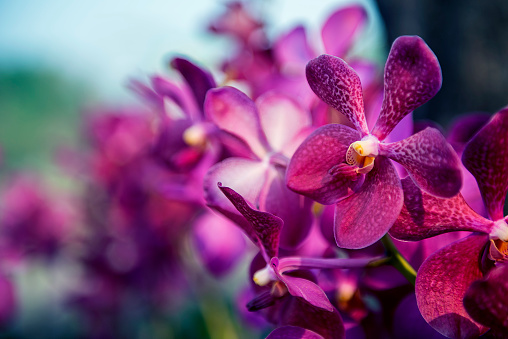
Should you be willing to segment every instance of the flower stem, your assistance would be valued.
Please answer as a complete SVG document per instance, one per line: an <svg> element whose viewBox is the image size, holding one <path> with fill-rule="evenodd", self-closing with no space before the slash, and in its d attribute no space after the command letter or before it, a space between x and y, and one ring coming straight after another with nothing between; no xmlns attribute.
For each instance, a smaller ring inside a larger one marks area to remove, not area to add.
<svg viewBox="0 0 508 339"><path fill-rule="evenodd" d="M395 267L414 287L416 278L416 271L398 250L395 246L393 242L387 233L381 240L387 252L390 259L387 263Z"/></svg>

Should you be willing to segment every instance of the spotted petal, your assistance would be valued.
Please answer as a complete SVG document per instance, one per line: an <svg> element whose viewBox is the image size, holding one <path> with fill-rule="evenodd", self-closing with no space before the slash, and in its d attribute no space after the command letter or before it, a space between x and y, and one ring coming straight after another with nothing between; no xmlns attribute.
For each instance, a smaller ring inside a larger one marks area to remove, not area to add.
<svg viewBox="0 0 508 339"><path fill-rule="evenodd" d="M426 321L435 329L445 336L452 338L476 338L488 329L477 323L467 314L462 301L469 285L474 281L483 277L479 267L481 252L488 240L488 235L473 234L465 238L451 244L431 255L422 265L418 272L415 288L419 310Z"/></svg>
<svg viewBox="0 0 508 339"><path fill-rule="evenodd" d="M395 40L393 44L385 66L384 83L384 96L382 108L380 115L371 133L382 141L398 123L403 118L408 114L431 99L441 88L442 80L441 68L436 57L432 51L420 37L416 36L402 36Z"/></svg>
<svg viewBox="0 0 508 339"><path fill-rule="evenodd" d="M362 186L358 191L349 197L338 202L336 206L335 219L335 238L338 246L350 249L360 249L372 244L381 238L390 228L399 215L403 202L403 193L400 181L396 171L389 159L382 156L378 156L375 161L375 165L372 171L368 173Z"/></svg>
<svg viewBox="0 0 508 339"><path fill-rule="evenodd" d="M489 214L494 221L503 218L503 208L508 188L508 109L504 109L493 116L490 122L481 129L466 146L462 157L465 167L473 174L477 181Z"/></svg>
<svg viewBox="0 0 508 339"><path fill-rule="evenodd" d="M464 306L470 316L476 321L488 327L490 327L504 337L508 336L508 278L508 265L503 265L492 270L486 279L480 280L473 282L467 291L464 298Z"/></svg>
<svg viewBox="0 0 508 339"><path fill-rule="evenodd" d="M433 196L420 190L408 176L402 180L402 185L404 193L404 204L399 216L390 230L390 235L398 239L412 241L416 241L431 237L448 232L457 231L468 231L490 233L493 226L493 222L481 216L472 210L467 204L461 194L459 194L451 198L446 199Z"/></svg>
<svg viewBox="0 0 508 339"><path fill-rule="evenodd" d="M354 39L365 25L367 20L367 14L363 6L357 5L352 5L354 6L345 7L338 10L331 15L324 24L322 30L321 34L326 53L337 56L342 57L347 53L353 43Z"/></svg>
<svg viewBox="0 0 508 339"><path fill-rule="evenodd" d="M351 181L350 178L344 175L338 175L333 172L333 167L344 163L347 150L351 143L359 139L359 133L352 129L343 125L331 124L322 127L313 132L299 147L294 154L289 164L286 176L286 181L289 188L294 191L311 198L323 204L332 204L351 193L351 190L359 187L360 181Z"/></svg>
<svg viewBox="0 0 508 339"><path fill-rule="evenodd" d="M266 152L268 145L266 138L261 129L258 111L253 101L242 92L235 88L231 87L223 87L211 90L207 94L204 106L206 116L221 129L245 141L256 155L261 158Z"/></svg>
<svg viewBox="0 0 508 339"><path fill-rule="evenodd" d="M356 72L345 62L342 59L329 55L324 54L312 60L307 64L306 71L306 75L310 86L314 93L326 103L336 109L350 120L356 128L363 136L368 134L368 129L364 112L364 107L362 89L360 79Z"/></svg>
<svg viewBox="0 0 508 339"><path fill-rule="evenodd" d="M433 128L426 128L426 129L403 140L389 144L380 144L380 153L400 163L408 172L411 177L420 188L431 194L441 197L451 197L459 193L462 183L462 175L460 165L460 160L453 149L439 131Z"/></svg>
<svg viewBox="0 0 508 339"><path fill-rule="evenodd" d="M269 213L258 211L249 206L243 197L229 187L224 187L219 183L218 185L220 189L242 215L248 220L254 231L258 240L257 244L265 255L265 260L269 261L270 258L278 256L279 238L283 224L283 220Z"/></svg>

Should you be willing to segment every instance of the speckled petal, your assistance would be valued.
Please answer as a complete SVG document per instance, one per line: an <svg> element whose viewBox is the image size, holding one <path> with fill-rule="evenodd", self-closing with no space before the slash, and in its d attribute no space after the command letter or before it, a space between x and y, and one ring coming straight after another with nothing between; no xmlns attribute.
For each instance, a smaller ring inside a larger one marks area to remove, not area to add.
<svg viewBox="0 0 508 339"><path fill-rule="evenodd" d="M403 202L403 193L400 181L395 169L388 159L379 155L375 161L375 165L372 171L367 174L365 181L360 189L355 193L349 197L338 202L336 206L335 219L335 238L338 246L350 249L360 249L372 244L381 238L390 228L399 215Z"/></svg>
<svg viewBox="0 0 508 339"><path fill-rule="evenodd" d="M284 95L273 93L268 93L256 99L256 105L259 111L259 116L262 128L267 138L269 144L274 151L279 152L299 134L304 129L311 126L311 117L310 113L306 111L296 102L289 97Z"/></svg>
<svg viewBox="0 0 508 339"><path fill-rule="evenodd" d="M344 163L347 150L350 144L359 139L359 133L352 129L343 125L335 124L330 124L322 127L313 132L300 146L294 154L289 164L286 176L286 181L289 188L294 191L311 198L323 204L332 204L351 193L351 190L359 186L360 181L350 181L347 177L334 175L330 172L334 166Z"/></svg>
<svg viewBox="0 0 508 339"><path fill-rule="evenodd" d="M305 300L309 303L314 306L328 311L332 313L334 309L323 290L315 283L306 279L301 278L279 273L279 262L278 258L272 258L270 263L276 275L286 286L290 294L296 297L299 297Z"/></svg>
<svg viewBox="0 0 508 339"><path fill-rule="evenodd" d="M464 306L469 315L476 321L486 326L491 328L497 332L504 335L504 337L508 336L508 265L503 265L492 270L486 279L474 281L466 292L464 299Z"/></svg>
<svg viewBox="0 0 508 339"><path fill-rule="evenodd" d="M382 108L380 115L371 133L382 141L398 123L406 115L432 98L441 88L442 80L441 68L436 57L432 51L420 37L416 36L402 36L395 40L393 44L385 66L384 83L384 96Z"/></svg>
<svg viewBox="0 0 508 339"><path fill-rule="evenodd" d="M389 232L395 238L403 240L416 241L448 232L457 231L468 231L489 233L493 226L493 222L479 215L468 206L461 194L455 196L447 199L433 196L420 190L408 176L401 181L404 193L404 204L400 214Z"/></svg>
<svg viewBox="0 0 508 339"><path fill-rule="evenodd" d="M314 93L326 103L336 109L350 120L356 128L363 136L368 134L368 129L364 112L364 107L362 89L360 79L356 72L345 62L341 59L330 55L322 55L308 62L306 69L306 75L310 86Z"/></svg>
<svg viewBox="0 0 508 339"><path fill-rule="evenodd" d="M363 6L357 5L342 8L333 13L326 21L323 26L321 33L322 38L326 53L336 56L343 57L350 48L356 36L365 26L367 19L367 14Z"/></svg>
<svg viewBox="0 0 508 339"><path fill-rule="evenodd" d="M380 144L380 154L384 155L400 163L408 172L411 177L421 189L433 195L440 197L452 197L459 193L462 185L462 176L459 158L453 149L447 142L443 135L437 130L433 128L426 128L426 129L412 136L401 141L388 144Z"/></svg>
<svg viewBox="0 0 508 339"><path fill-rule="evenodd" d="M210 90L207 94L204 106L206 116L221 129L245 141L256 155L261 158L266 152L268 148L268 144L265 136L262 131L258 111L253 101L242 92L235 88L231 87L222 87L216 89Z"/></svg>
<svg viewBox="0 0 508 339"><path fill-rule="evenodd" d="M473 321L464 308L462 301L467 289L472 282L483 277L479 265L482 250L488 240L488 235L473 234L465 238L451 244L433 254L423 263L418 272L415 288L419 310L426 321L435 329L445 336L452 338L476 338L488 329Z"/></svg>
<svg viewBox="0 0 508 339"><path fill-rule="evenodd" d="M265 260L269 260L270 258L278 256L279 238L283 224L283 220L269 213L259 211L250 207L243 197L229 187L219 186L220 189L233 204L237 209L251 224L256 234L259 241L258 245L266 254Z"/></svg>
<svg viewBox="0 0 508 339"><path fill-rule="evenodd" d="M465 147L462 159L465 166L475 177L477 181L489 214L494 221L503 218L503 208L508 188L508 109L504 109L493 116L489 123L482 128Z"/></svg>
<svg viewBox="0 0 508 339"><path fill-rule="evenodd" d="M300 327L292 326L285 326L278 328L271 332L265 339L324 339L322 336L314 332Z"/></svg>
<svg viewBox="0 0 508 339"><path fill-rule="evenodd" d="M216 87L215 81L210 73L199 67L193 63L185 59L181 58L174 58L171 62L171 66L180 72L186 81L190 88L200 109L202 109L207 91L212 88Z"/></svg>

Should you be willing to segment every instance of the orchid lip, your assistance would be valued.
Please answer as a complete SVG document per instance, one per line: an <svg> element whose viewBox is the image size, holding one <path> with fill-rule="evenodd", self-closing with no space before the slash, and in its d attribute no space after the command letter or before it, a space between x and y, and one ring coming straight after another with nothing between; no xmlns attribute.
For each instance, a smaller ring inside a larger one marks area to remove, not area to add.
<svg viewBox="0 0 508 339"><path fill-rule="evenodd" d="M276 275L272 268L268 263L264 268L257 271L253 276L253 281L259 286L265 286L269 284L270 282L278 280Z"/></svg>
<svg viewBox="0 0 508 339"><path fill-rule="evenodd" d="M508 225L504 219L501 219L495 222L494 221L494 225L489 235L490 239L499 239L505 242L508 242Z"/></svg>
<svg viewBox="0 0 508 339"><path fill-rule="evenodd" d="M374 135L368 135L364 137L363 136L362 140L353 142L349 147L346 154L346 162L350 165L358 167L356 170L359 173L364 174L369 172L373 167L375 158L379 153L379 141Z"/></svg>

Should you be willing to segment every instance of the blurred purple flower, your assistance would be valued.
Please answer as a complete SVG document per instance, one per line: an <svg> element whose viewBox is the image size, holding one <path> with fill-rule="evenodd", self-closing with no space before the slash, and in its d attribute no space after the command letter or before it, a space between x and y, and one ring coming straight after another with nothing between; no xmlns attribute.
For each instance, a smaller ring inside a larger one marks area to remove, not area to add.
<svg viewBox="0 0 508 339"><path fill-rule="evenodd" d="M377 241L386 233L398 216L403 203L403 193L399 177L389 158L398 162L406 169L413 180L426 191L437 196L450 197L458 193L461 186L461 175L458 157L439 131L428 128L406 139L388 144L382 142L405 116L434 96L441 87L441 71L435 56L422 39L416 36L405 36L397 39L393 45L385 67L385 84L383 104L377 121L370 134L365 120L361 85L357 74L341 59L328 55L322 55L307 64L307 78L312 89L322 100L344 114L354 125L356 130L343 125L332 124L321 127L309 136L296 151L289 164L286 178L288 187L323 204L336 204L335 221L335 238L339 247L352 248L363 248Z"/></svg>
<svg viewBox="0 0 508 339"><path fill-rule="evenodd" d="M474 310L483 307L489 308L490 299L485 299L486 304L482 305L481 293L472 288L468 298L476 299L480 304L472 306L473 318L466 312L463 303L463 298L473 282L485 277L493 267L503 265L508 261L508 217L503 217L503 208L508 187L508 172L504 169L508 168L508 110L504 109L493 116L489 123L480 130L465 147L462 158L465 166L476 178L489 215L490 220L479 215L468 206L460 194L450 199L437 198L420 190L409 180L403 180L404 192L404 206L398 219L390 231L392 235L400 239L414 241L451 231L471 231L476 232L437 251L424 262L419 271L416 281L416 294L420 311L427 322L442 334L451 337L477 337L488 330L490 324L502 324L505 319L503 313L495 313L500 316L485 326L483 322L477 323L474 319L479 319ZM492 311L497 312L493 303ZM475 287L482 284L475 282ZM502 289L502 285L497 286Z"/></svg>

